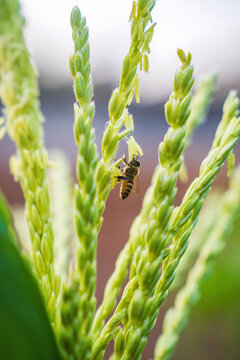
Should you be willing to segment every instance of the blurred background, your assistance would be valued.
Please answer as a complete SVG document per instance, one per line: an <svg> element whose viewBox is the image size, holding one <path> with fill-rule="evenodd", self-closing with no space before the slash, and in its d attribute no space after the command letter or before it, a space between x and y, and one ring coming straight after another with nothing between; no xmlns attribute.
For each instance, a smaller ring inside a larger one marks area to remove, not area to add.
<svg viewBox="0 0 240 360"><path fill-rule="evenodd" d="M133 193L126 201L120 200L118 187L111 192L104 215L104 222L100 236L98 254L98 302L102 298L104 287L108 277L112 273L117 255L127 240L130 224L140 210L142 198L150 181L152 172L157 163L157 150L159 142L163 139L167 126L164 117L164 104L167 100L172 89L175 70L180 65L176 53L177 48L181 48L186 52L191 51L195 70L196 83L202 75L211 72L218 72L218 90L208 115L207 122L196 131L193 142L186 154L185 159L190 181L186 184L180 184L176 202L179 203L189 183L197 174L202 159L206 155L211 144L216 127L221 117L223 102L231 88L240 91L240 24L239 20L240 2L236 0L194 0L158 1L152 13L153 19L157 24L151 46L150 69L148 74L140 74L141 104L132 104L129 111L134 115L135 127L134 136L143 149L144 156L141 160L140 194L137 198ZM43 0L39 1L21 0L22 10L26 20L25 35L26 41L38 71L41 93L41 107L46 121L44 125L46 145L48 149L57 147L63 150L69 158L74 176L76 149L73 136L73 108L74 98L72 90L72 82L68 68L68 58L73 50L69 20L72 6L78 5L82 13L86 17L90 32L90 38L92 73L95 90L96 115L94 122L99 152L102 134L108 117L107 111L109 98L113 89L118 86L122 61L129 47L130 41L130 31L129 16L131 9L131 1L92 0L84 1ZM240 358L238 339L240 334L239 323L239 310L240 292L239 279L236 275L239 260L232 261L234 252L235 256L240 253L239 237L236 229L236 235L232 237L219 265L219 270L207 285L203 298L193 315L191 323L184 333L174 359L220 359L236 360ZM8 165L9 156L15 152L14 146L6 135L0 144L1 153L0 164L0 185L11 204L23 203L23 197L18 184L14 183ZM152 342L160 331L160 323L150 339L143 358L146 359L152 356L153 346ZM226 168L217 177L216 186L224 188L227 184ZM225 274L229 288L221 289L221 276ZM127 154L127 145L122 141L118 155ZM240 151L238 146L236 152L236 159L238 164ZM163 306L163 315L171 299Z"/></svg>

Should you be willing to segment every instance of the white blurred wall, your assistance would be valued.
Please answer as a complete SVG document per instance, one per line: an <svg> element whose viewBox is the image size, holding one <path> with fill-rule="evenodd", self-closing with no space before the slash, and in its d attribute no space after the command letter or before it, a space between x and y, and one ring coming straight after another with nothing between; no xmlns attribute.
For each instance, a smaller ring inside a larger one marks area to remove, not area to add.
<svg viewBox="0 0 240 360"><path fill-rule="evenodd" d="M141 76L141 89L142 101L160 101L164 99L171 89L174 72L178 64L176 49L180 47L192 53L196 76L212 70L219 72L219 87L226 89L233 87L240 89L240 23L239 19L240 7L240 0L168 0L162 1L158 0L152 13L153 19L157 24L151 47L152 51L150 58L150 74ZM21 0L23 12L26 18L26 29L25 34L28 45L39 70L43 87L56 87L71 83L68 67L68 58L73 48L69 19L72 6L78 5L82 13L86 17L90 33L92 72L95 85L107 83L113 83L117 86L121 68L121 64L130 42L130 25L128 21L132 2L128 0L43 0L39 1L27 0Z"/></svg>

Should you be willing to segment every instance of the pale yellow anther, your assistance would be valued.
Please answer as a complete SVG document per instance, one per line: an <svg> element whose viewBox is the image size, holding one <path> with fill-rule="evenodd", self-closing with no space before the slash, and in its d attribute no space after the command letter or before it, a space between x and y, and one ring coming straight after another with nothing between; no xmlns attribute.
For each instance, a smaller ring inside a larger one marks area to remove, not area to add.
<svg viewBox="0 0 240 360"><path fill-rule="evenodd" d="M116 185L118 181L117 177L120 176L121 176L121 172L119 168L114 166L112 167L111 176L111 186L113 189Z"/></svg>
<svg viewBox="0 0 240 360"><path fill-rule="evenodd" d="M133 117L130 113L129 115L127 110L126 109L124 116L124 124L126 129L131 129L133 132L134 128L134 124Z"/></svg>
<svg viewBox="0 0 240 360"><path fill-rule="evenodd" d="M134 86L135 95L136 103L140 103L140 83L138 75L136 74L134 79L133 88Z"/></svg>
<svg viewBox="0 0 240 360"><path fill-rule="evenodd" d="M188 180L188 172L185 164L184 161L181 165L179 172L179 176L182 183L186 183Z"/></svg>
<svg viewBox="0 0 240 360"><path fill-rule="evenodd" d="M17 156L13 155L10 158L9 163L10 171L13 176L15 181L17 182L19 179L22 167L21 165L21 161Z"/></svg>
<svg viewBox="0 0 240 360"><path fill-rule="evenodd" d="M129 127L128 113L127 109L126 111L125 109L123 116L123 121L126 129L127 128Z"/></svg>
<svg viewBox="0 0 240 360"><path fill-rule="evenodd" d="M130 114L128 117L129 129L130 127L133 131L134 129L134 125L133 116Z"/></svg>
<svg viewBox="0 0 240 360"><path fill-rule="evenodd" d="M128 147L129 157L129 161L131 161L132 160L134 155L138 155L143 156L143 152L140 146L138 145L133 136L130 136L129 140L127 141Z"/></svg>

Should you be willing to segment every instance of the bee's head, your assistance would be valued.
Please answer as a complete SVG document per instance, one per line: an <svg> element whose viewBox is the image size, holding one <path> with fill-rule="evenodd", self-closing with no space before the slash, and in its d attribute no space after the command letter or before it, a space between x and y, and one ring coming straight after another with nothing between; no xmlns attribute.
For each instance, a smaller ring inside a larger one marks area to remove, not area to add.
<svg viewBox="0 0 240 360"><path fill-rule="evenodd" d="M134 154L133 157L132 162L131 160L132 165L136 167L140 167L140 162L136 159L138 159L138 156Z"/></svg>

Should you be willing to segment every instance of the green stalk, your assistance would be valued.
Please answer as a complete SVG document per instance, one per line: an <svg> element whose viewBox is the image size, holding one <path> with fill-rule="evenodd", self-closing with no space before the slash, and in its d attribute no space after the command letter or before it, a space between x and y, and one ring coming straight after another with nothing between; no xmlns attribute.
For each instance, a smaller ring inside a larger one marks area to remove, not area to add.
<svg viewBox="0 0 240 360"><path fill-rule="evenodd" d="M47 155L42 139L43 131L41 124L43 119L39 106L39 91L34 68L24 41L23 30L24 19L20 14L20 8L17 0L5 0L1 1L0 16L0 59L1 97L4 107L4 114L7 120L7 132L16 145L17 155L11 159L10 166L16 180L20 181L26 202L25 212L32 245L32 255L34 264L51 322L56 326L56 304L60 288L60 278L54 274L53 233L48 186L46 177Z"/></svg>
<svg viewBox="0 0 240 360"><path fill-rule="evenodd" d="M102 144L102 158L97 166L96 177L98 193L99 219L99 230L103 220L102 215L105 207L105 203L110 191L110 181L112 165L117 153L119 142L122 137L120 131L124 123L125 116L128 114L127 107L131 104L134 92L137 98L139 90L138 85L137 69L139 65L143 64L143 58L146 58L150 51L149 45L153 35L155 24L149 25L152 21L151 12L155 4L155 0L138 0L136 3L134 0L132 11L130 18L131 22L131 43L129 51L124 59L121 73L119 87L114 90L111 96L108 107L109 115L109 121L103 135ZM145 65L144 70L149 70Z"/></svg>
<svg viewBox="0 0 240 360"><path fill-rule="evenodd" d="M121 320L125 326L123 330L118 332L115 345L115 354L117 358L123 357L127 359L140 355L146 343L146 337L142 335L141 326L136 318L141 311L141 307L148 303L149 296L154 290L155 285L160 275L159 266L168 252L164 242L160 242L158 238L164 239L164 234L168 227L168 220L173 209L172 205L176 192L176 184L178 172L182 162L186 129L186 122L190 113L191 89L194 81L193 76L193 67L191 64L191 55L186 56L183 51L179 49L178 55L182 63L182 67L175 75L174 91L165 107L166 117L169 124L171 126L166 135L164 141L160 146L160 158L161 168L160 175L156 181L154 190L155 202L155 208L151 209L149 216L149 221L146 227L146 239L141 241L146 242L147 248L139 261L139 265L136 274L127 286L128 289L127 294L134 291L135 295L132 299L124 293L121 301L112 318L119 312L119 307L122 314ZM107 324L94 346L94 355L103 351L105 344L102 340L102 334L106 332L105 328L109 331L109 324ZM157 228L158 221L161 222L161 229ZM131 333L131 341L127 334ZM129 308L129 312L127 317L127 308ZM165 216L165 221L161 221ZM154 273L154 279L151 280Z"/></svg>
<svg viewBox="0 0 240 360"><path fill-rule="evenodd" d="M62 354L65 359L74 358L89 359L91 355L92 343L92 338L91 329L96 303L95 293L96 279L96 258L97 238L98 216L98 202L97 189L95 181L95 174L98 161L98 155L96 147L94 131L92 128L92 120L94 115L95 105L91 100L93 93L93 87L90 72L90 52L88 40L88 31L85 18L81 16L80 10L76 7L74 7L71 14L71 24L73 32L73 39L75 47L74 55L70 59L70 68L74 83L74 88L75 96L77 101L74 105L74 114L75 118L74 127L75 140L78 147L78 151L76 171L78 183L75 188L75 192L74 196L75 202L75 227L79 242L79 246L77 254L77 268L72 275L72 281L70 285L65 287L63 293L63 300L61 310L61 324L60 343L62 350Z"/></svg>
<svg viewBox="0 0 240 360"><path fill-rule="evenodd" d="M157 284L154 295L154 302L161 304L167 295L168 289L174 278L176 269L188 245L188 239L191 235L192 231L198 220L200 210L215 178L218 173L231 152L234 146L240 137L240 118L235 117L238 112L235 105L238 100L235 95L230 105L228 96L223 108L226 109L226 103L229 105L228 110L232 117L231 120L227 112L220 123L216 133L212 148L207 156L202 163L200 170L200 175L193 181L185 195L180 206L175 209L170 219L169 229L167 234L168 242L172 241L171 249L170 253L164 262L162 268L162 275ZM219 131L223 126L223 124L226 124L224 132ZM235 107L235 112L231 111Z"/></svg>
<svg viewBox="0 0 240 360"><path fill-rule="evenodd" d="M191 103L191 113L187 123L187 134L186 134L188 141L186 142L191 143L191 138L196 128L197 127L204 123L206 119L206 115L213 99L213 97L216 91L216 85L217 77L214 73L213 75L208 75L201 79L197 85L197 87Z"/></svg>
<svg viewBox="0 0 240 360"><path fill-rule="evenodd" d="M195 264L189 273L185 286L177 294L174 306L168 310L165 316L163 326L163 333L159 338L156 345L154 357L155 360L169 360L175 349L180 336L181 332L186 326L189 320L190 313L193 307L197 302L200 296L202 285L212 272L217 261L225 246L226 240L232 229L235 221L239 215L240 209L240 168L235 170L230 183L230 187L222 197L216 217L213 218L212 229L204 241L204 245Z"/></svg>
<svg viewBox="0 0 240 360"><path fill-rule="evenodd" d="M156 284L161 275L160 265L169 252L166 234L168 230L169 222L173 209L173 201L177 191L176 184L179 172L183 159L183 153L185 146L186 127L187 120L190 114L191 90L194 81L193 74L193 67L191 64L191 54L186 55L180 48L177 53L182 63L181 69L176 72L174 84L174 90L170 97L169 101L165 106L165 113L167 121L170 126L165 136L164 140L159 147L159 155L160 169L154 185L154 205L151 209L146 223L140 225L140 230L141 238L139 242L144 250L140 253L137 249L133 249L135 262L131 269L130 278L137 279L138 287L129 303L128 312L123 320L124 328L118 334L115 343L115 354L117 359L128 359L139 358L147 341L147 336L151 330L152 325L152 321L148 319L148 312L151 306L149 301L155 289Z"/></svg>

